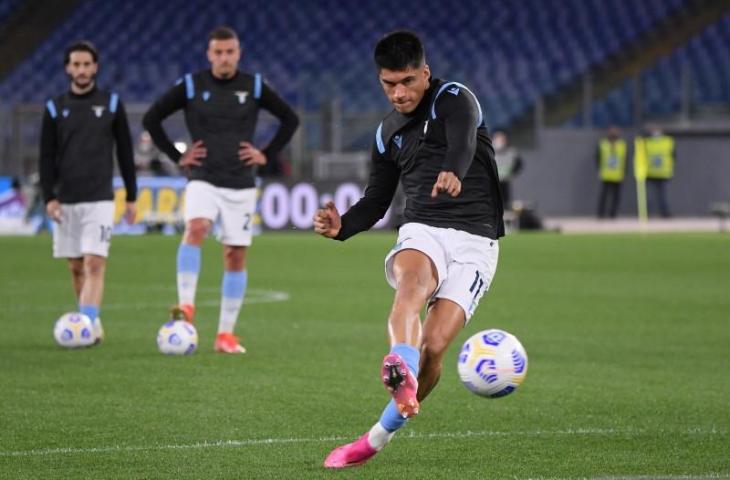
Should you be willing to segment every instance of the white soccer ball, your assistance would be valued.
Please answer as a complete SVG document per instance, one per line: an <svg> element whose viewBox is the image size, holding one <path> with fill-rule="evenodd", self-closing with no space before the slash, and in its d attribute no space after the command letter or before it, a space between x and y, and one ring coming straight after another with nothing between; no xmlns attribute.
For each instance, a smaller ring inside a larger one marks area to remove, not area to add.
<svg viewBox="0 0 730 480"><path fill-rule="evenodd" d="M73 348L86 347L92 345L96 339L93 332L92 320L87 316L81 313L75 312L71 312L63 315L56 320L53 333L55 341L61 346L67 348Z"/></svg>
<svg viewBox="0 0 730 480"><path fill-rule="evenodd" d="M470 390L478 395L491 398L501 397L511 393L525 380L528 364L528 358L525 350L517 338L508 332L496 329L490 329L478 333L469 338L464 344L458 358L458 370L462 383Z"/></svg>
<svg viewBox="0 0 730 480"><path fill-rule="evenodd" d="M196 329L191 323L181 320L170 320L162 326L158 332L157 339L157 344L159 349L163 354L172 355L190 355L196 351L198 343L198 335Z"/></svg>

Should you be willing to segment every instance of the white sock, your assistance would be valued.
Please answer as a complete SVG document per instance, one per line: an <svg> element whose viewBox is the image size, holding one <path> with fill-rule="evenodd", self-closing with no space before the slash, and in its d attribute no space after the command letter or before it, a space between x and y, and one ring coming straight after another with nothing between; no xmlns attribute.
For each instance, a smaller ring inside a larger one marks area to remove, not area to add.
<svg viewBox="0 0 730 480"><path fill-rule="evenodd" d="M369 432L368 439L371 447L378 451L382 449L392 438L396 432L388 432L378 421L371 429Z"/></svg>
<svg viewBox="0 0 730 480"><path fill-rule="evenodd" d="M194 305L194 301L196 292L198 277L198 273L188 272L177 272L177 283L179 304L187 304Z"/></svg>
<svg viewBox="0 0 730 480"><path fill-rule="evenodd" d="M231 298L223 296L221 300L221 307L219 321L218 333L233 333L241 307L243 302L243 298Z"/></svg>

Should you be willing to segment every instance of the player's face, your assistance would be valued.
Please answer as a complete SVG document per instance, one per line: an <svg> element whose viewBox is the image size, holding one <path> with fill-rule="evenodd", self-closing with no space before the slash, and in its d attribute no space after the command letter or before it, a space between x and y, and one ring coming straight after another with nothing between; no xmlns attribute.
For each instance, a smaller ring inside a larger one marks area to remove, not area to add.
<svg viewBox="0 0 730 480"><path fill-rule="evenodd" d="M385 94L390 102L399 113L409 113L415 110L419 104L429 86L430 71L428 65L424 64L422 67L414 68L409 67L408 69L400 71L381 69L379 75L379 79Z"/></svg>
<svg viewBox="0 0 730 480"><path fill-rule="evenodd" d="M73 84L80 89L85 89L93 82L97 72L98 64L94 62L92 54L85 51L75 51L70 53L69 60L66 66L66 72L71 78Z"/></svg>
<svg viewBox="0 0 730 480"><path fill-rule="evenodd" d="M236 73L241 54L239 42L237 39L218 40L214 39L209 42L207 54L208 59L211 64L213 75L217 78L225 79L230 78Z"/></svg>

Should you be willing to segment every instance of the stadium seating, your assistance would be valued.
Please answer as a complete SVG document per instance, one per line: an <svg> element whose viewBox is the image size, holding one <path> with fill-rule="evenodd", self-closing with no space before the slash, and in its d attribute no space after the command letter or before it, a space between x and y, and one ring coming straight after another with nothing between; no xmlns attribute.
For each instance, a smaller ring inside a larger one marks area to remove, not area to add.
<svg viewBox="0 0 730 480"><path fill-rule="evenodd" d="M244 47L243 69L263 72L268 81L296 106L309 110L318 109L336 94L347 111L380 111L386 106L374 77L371 55L373 45L383 33L403 26L423 34L434 74L471 84L482 102L490 125L505 125L528 108L540 96L554 91L590 66L623 47L675 9L682 6L686 0L518 0L507 2L462 1L457 8L434 0L421 1L418 9L394 10L392 2L381 0L362 2L330 0L302 3L279 0L251 0L242 7L224 0L194 1L131 0L118 2L91 0L85 2L53 33L47 41L0 84L0 99L6 103L37 102L67 87L62 71L60 47L82 37L96 42L103 56L99 83L112 85L127 102L149 102L167 88L184 72L206 67L204 52L206 33L217 24L230 24L240 33ZM688 47L685 55L703 72L730 43L726 30L715 29L701 45ZM625 115L621 94L613 94L604 106L597 106L597 116ZM716 79L697 81L700 98L728 95ZM663 75L657 81L663 89L672 87ZM652 107L657 104L653 97L646 99Z"/></svg>
<svg viewBox="0 0 730 480"><path fill-rule="evenodd" d="M2 25L6 20L13 12L22 2L22 0L0 0L0 25Z"/></svg>
<svg viewBox="0 0 730 480"><path fill-rule="evenodd" d="M694 107L711 106L730 103L730 32L730 14L707 29L670 55L642 73L640 78L643 103L642 110L647 116L660 116L680 111L683 92L682 77L683 71L690 76L690 100ZM629 80L593 105L592 125L603 127L613 124L625 126L633 124L633 80ZM582 120L578 115L569 125L580 125Z"/></svg>

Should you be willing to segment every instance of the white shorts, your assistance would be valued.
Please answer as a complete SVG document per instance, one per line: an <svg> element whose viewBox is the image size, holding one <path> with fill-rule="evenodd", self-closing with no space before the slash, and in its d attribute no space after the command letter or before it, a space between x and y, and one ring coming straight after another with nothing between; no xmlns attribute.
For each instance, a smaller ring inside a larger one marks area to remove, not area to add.
<svg viewBox="0 0 730 480"><path fill-rule="evenodd" d="M53 257L58 258L79 258L89 254L107 257L109 250L112 235L115 206L113 201L100 201L98 202L87 202L72 204L61 204L61 214L60 223L55 223L53 230Z"/></svg>
<svg viewBox="0 0 730 480"><path fill-rule="evenodd" d="M206 182L198 180L192 180L186 185L185 194L184 218L185 222L198 218L205 218L215 223L220 218L220 227L219 240L223 245L238 246L250 246L252 242L252 236L254 217L256 206L256 188L240 189L233 189L218 187Z"/></svg>
<svg viewBox="0 0 730 480"><path fill-rule="evenodd" d="M428 256L435 266L438 276L436 289L432 297L432 301L438 298L444 298L452 301L461 306L465 314L466 324L473 314L483 294L488 290L496 271L499 251L498 241L455 229L434 227L419 223L407 223L400 228L397 243L385 258L386 280L395 289L396 285L393 269L394 257L400 251L407 249L417 250Z"/></svg>

